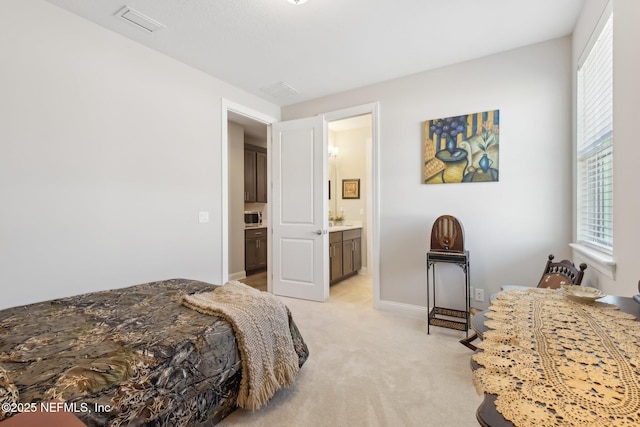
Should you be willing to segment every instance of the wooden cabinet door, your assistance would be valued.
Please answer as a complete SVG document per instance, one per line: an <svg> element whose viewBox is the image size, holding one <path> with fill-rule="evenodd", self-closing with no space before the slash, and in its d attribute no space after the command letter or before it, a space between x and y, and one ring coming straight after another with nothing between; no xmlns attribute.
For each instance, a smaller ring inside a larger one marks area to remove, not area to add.
<svg viewBox="0 0 640 427"><path fill-rule="evenodd" d="M257 268L257 240L252 238L250 239L245 239L245 271L249 271L253 270Z"/></svg>
<svg viewBox="0 0 640 427"><path fill-rule="evenodd" d="M343 241L343 254L342 258L343 262L343 275L347 275L354 272L353 252L354 248L354 240L352 239Z"/></svg>
<svg viewBox="0 0 640 427"><path fill-rule="evenodd" d="M267 266L267 237L262 238L253 238L245 240L245 271L252 271L257 269L261 269Z"/></svg>
<svg viewBox="0 0 640 427"><path fill-rule="evenodd" d="M361 239L354 239L353 242L354 242L353 249L353 263L354 271L358 271L361 269L362 265Z"/></svg>
<svg viewBox="0 0 640 427"><path fill-rule="evenodd" d="M334 281L342 277L342 258L343 254L342 249L342 242L330 243L330 281Z"/></svg>
<svg viewBox="0 0 640 427"><path fill-rule="evenodd" d="M244 156L245 202L250 202L267 203L267 154L265 149L258 147L249 145L245 145Z"/></svg>
<svg viewBox="0 0 640 427"><path fill-rule="evenodd" d="M339 280L342 276L342 272L343 268L342 263L342 258L343 254L342 249L342 239L343 232L330 232L329 235L329 252L330 274L330 283L333 283Z"/></svg>
<svg viewBox="0 0 640 427"><path fill-rule="evenodd" d="M329 254L330 258L330 283L333 284L348 277L358 273L362 266L361 239L361 229L354 229L341 232L333 232L329 233L330 250Z"/></svg>
<svg viewBox="0 0 640 427"><path fill-rule="evenodd" d="M267 266L267 236L255 239L257 243L256 252L256 262L257 268L262 268Z"/></svg>
<svg viewBox="0 0 640 427"><path fill-rule="evenodd" d="M244 190L245 188L244 201L247 202L256 202L256 151L246 150L244 152Z"/></svg>
<svg viewBox="0 0 640 427"><path fill-rule="evenodd" d="M255 229L249 229L245 230L245 271L249 272L254 270L266 268L267 264L267 228L257 228Z"/></svg>
<svg viewBox="0 0 640 427"><path fill-rule="evenodd" d="M266 153L256 152L256 195L256 202L261 203L267 203L267 157Z"/></svg>

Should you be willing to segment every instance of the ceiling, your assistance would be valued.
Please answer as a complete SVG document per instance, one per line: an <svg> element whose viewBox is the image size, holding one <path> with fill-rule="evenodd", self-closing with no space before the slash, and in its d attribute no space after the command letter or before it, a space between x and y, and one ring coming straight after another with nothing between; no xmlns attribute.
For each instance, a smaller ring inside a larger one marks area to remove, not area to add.
<svg viewBox="0 0 640 427"><path fill-rule="evenodd" d="M95 23L172 57L277 105L284 106L536 43L571 34L585 0L312 0L297 6L282 0L46 0ZM116 13L126 5L160 23L165 27L151 34L116 17ZM299 92L282 96L267 90L282 88L281 82Z"/></svg>

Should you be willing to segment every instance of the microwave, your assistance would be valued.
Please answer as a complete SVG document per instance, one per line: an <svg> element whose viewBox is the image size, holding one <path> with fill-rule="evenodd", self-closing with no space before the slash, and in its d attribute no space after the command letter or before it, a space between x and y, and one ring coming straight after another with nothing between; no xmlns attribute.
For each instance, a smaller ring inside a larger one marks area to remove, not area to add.
<svg viewBox="0 0 640 427"><path fill-rule="evenodd" d="M262 223L262 212L260 211L244 211L244 219L245 225L261 225Z"/></svg>

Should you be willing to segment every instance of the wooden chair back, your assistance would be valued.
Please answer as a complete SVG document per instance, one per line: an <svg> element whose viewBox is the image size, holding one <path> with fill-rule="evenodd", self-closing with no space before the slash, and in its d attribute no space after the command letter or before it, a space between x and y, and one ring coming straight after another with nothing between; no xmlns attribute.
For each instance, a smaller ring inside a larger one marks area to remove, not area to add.
<svg viewBox="0 0 640 427"><path fill-rule="evenodd" d="M564 285L580 285L587 267L586 263L581 263L578 269L570 260L563 260L558 262L554 262L554 255L550 253L542 276L537 287L542 288L546 288L557 289Z"/></svg>

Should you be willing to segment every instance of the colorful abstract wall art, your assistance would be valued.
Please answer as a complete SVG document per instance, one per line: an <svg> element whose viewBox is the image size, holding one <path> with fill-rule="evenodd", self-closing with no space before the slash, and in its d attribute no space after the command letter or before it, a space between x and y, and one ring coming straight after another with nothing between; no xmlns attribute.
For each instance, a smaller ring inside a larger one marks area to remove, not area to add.
<svg viewBox="0 0 640 427"><path fill-rule="evenodd" d="M429 120L425 121L424 136L423 184L431 184L477 182L493 182L499 180L499 110L482 112Z"/></svg>

